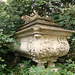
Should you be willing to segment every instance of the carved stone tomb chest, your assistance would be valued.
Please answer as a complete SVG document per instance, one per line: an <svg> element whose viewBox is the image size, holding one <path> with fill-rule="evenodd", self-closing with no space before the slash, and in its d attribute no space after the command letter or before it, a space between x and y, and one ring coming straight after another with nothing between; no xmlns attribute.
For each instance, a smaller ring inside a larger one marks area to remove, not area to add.
<svg viewBox="0 0 75 75"><path fill-rule="evenodd" d="M71 34L75 32L75 31L67 30L60 27L61 26L57 24L52 22L51 20L44 18L38 17L33 20L25 24L20 30L16 32L15 37L16 37L15 46L16 46L17 46L17 48L16 48L16 52L18 52L18 54L25 57L30 58L34 61L38 63L38 66L44 66L44 63L48 63L48 66L55 67L54 61L55 62L56 62L58 58L59 57L63 56L67 54L69 50L69 45L67 40L71 35ZM19 44L18 46L16 44L16 42L20 42L20 46Z"/></svg>

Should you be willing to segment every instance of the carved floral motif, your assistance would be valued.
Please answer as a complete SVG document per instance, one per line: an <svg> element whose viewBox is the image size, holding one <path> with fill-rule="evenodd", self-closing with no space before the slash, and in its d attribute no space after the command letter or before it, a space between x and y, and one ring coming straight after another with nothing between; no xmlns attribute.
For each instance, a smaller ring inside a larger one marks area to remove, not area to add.
<svg viewBox="0 0 75 75"><path fill-rule="evenodd" d="M62 36L46 36L46 35L42 36L40 38L37 39L37 38L36 39L34 37L29 37L29 38L27 38L27 50L28 50L28 52L31 56L35 57L37 54L39 58L42 58L45 59L46 61L49 61L50 59L54 57L55 58L56 56L63 56L63 55L67 54L68 51L69 51L69 44L68 44L66 37L62 37ZM36 47L35 45L37 45L38 46L38 49ZM38 52L36 50L38 50ZM46 58L48 58L46 59ZM37 52L37 53L36 52ZM54 56L55 56L55 57ZM55 60L55 59L54 60Z"/></svg>
<svg viewBox="0 0 75 75"><path fill-rule="evenodd" d="M60 55L61 56L67 54L69 50L69 45L66 37L62 36L59 36L57 37L58 45L57 49L58 53L57 51L58 55Z"/></svg>
<svg viewBox="0 0 75 75"><path fill-rule="evenodd" d="M34 39L34 37L28 37L27 40L27 46L28 54L31 54L29 55L35 56L34 52L35 54L35 52Z"/></svg>
<svg viewBox="0 0 75 75"><path fill-rule="evenodd" d="M47 15L43 16L44 17L39 16L38 11L37 13L35 9L32 14L29 15L31 16L25 15L24 15L20 18L22 19L26 22L24 23L27 23L37 18L41 18L40 17L42 18L49 19L51 18Z"/></svg>
<svg viewBox="0 0 75 75"><path fill-rule="evenodd" d="M25 15L21 17L21 18L25 20L25 23L27 23L37 18L37 17L41 17L37 14L39 13L34 10L32 14L29 15L31 16Z"/></svg>

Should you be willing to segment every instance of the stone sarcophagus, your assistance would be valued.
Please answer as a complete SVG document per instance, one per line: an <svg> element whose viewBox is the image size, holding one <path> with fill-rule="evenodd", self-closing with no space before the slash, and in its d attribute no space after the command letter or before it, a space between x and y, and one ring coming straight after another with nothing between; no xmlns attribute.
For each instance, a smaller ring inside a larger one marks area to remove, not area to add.
<svg viewBox="0 0 75 75"><path fill-rule="evenodd" d="M58 58L59 57L63 56L67 54L69 50L69 45L67 40L75 31L67 30L60 27L61 26L57 24L52 22L52 21L47 18L41 17L35 17L35 18L30 21L29 21L22 27L21 27L19 31L17 31L15 35L16 39L15 45L16 47L16 42L20 42L20 45L17 46L16 51L17 53L18 51L18 54L28 58L30 58L34 61L38 63L38 66L44 66L44 63L48 63L48 66L55 67L54 61L55 62L56 62Z"/></svg>

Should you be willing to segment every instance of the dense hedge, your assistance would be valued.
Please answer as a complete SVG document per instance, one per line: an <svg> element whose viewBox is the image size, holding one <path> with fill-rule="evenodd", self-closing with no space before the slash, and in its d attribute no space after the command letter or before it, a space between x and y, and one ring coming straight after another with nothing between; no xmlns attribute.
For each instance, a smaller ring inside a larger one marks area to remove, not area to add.
<svg viewBox="0 0 75 75"><path fill-rule="evenodd" d="M33 12L33 10L39 11L38 12L40 16L47 15L51 16L52 20L55 22L60 23L61 26L67 29L74 30L75 30L75 6L74 4L69 6L69 4L67 3L68 4L66 7L65 5L61 6L62 3L58 0L54 1L56 0L8 0L8 3L0 2L0 73L6 73L11 72L12 69L12 72L14 67L15 67L14 59L15 61L14 51L15 51L13 47L12 47L10 43L14 42L15 40L15 39L11 37L14 35L18 28L24 24L24 22L21 18L22 15L31 15L29 14ZM69 41L71 48L69 53L65 56L64 55L64 59L62 58L59 59L62 60L63 63L66 59L72 58L70 59L75 60L75 51L74 53L75 47L75 34L73 34L73 35ZM13 61L13 65L12 63ZM11 66L12 65L14 66Z"/></svg>

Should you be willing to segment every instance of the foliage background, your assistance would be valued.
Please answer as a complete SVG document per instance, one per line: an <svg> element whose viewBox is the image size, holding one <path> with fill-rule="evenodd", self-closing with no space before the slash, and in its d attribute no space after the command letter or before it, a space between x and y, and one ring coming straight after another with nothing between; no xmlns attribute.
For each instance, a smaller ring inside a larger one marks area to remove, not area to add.
<svg viewBox="0 0 75 75"><path fill-rule="evenodd" d="M0 3L0 71L1 75L3 73L7 73L11 72L11 69L13 72L13 68L18 64L15 64L14 59L15 61L14 49L11 45L10 43L14 42L15 40L16 39L11 37L14 35L18 28L19 28L24 25L24 21L21 18L22 15L30 15L33 11L34 10L38 11L39 15L42 16L46 15L51 16L51 18L53 21L54 22L58 23L63 27L70 30L75 30L75 6L74 2L75 2L74 0L61 0L63 1L59 0L8 0L7 3L1 2ZM71 47L69 52L66 56L62 57L57 61L61 62L65 62L67 58L68 59L71 59L75 61L75 51L74 53L75 49L75 34L72 35L70 40L68 40L70 44L70 48ZM14 66L11 66L12 65Z"/></svg>

